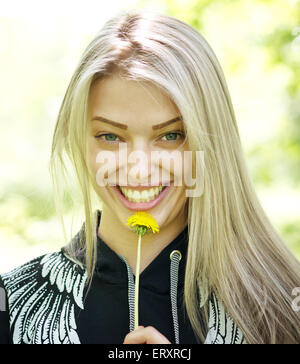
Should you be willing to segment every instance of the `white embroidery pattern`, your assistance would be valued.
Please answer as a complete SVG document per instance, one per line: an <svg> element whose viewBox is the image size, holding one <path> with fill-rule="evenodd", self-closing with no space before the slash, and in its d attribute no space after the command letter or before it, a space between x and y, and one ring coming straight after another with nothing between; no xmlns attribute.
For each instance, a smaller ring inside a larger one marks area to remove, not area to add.
<svg viewBox="0 0 300 364"><path fill-rule="evenodd" d="M81 344L76 330L75 311L76 307L83 309L83 294L87 276L85 271L78 270L76 264L66 258L62 252L55 252L36 259L1 276L6 289L8 298L10 315L10 325L13 336L13 343L38 344Z"/></svg>
<svg viewBox="0 0 300 364"><path fill-rule="evenodd" d="M225 310L224 307L214 294L212 294L212 298L209 302L209 321L208 325L209 329L205 342L205 344L246 344L244 337L241 331L234 322L230 316Z"/></svg>
<svg viewBox="0 0 300 364"><path fill-rule="evenodd" d="M38 344L80 344L75 317L75 309L83 309L83 296L87 275L85 269L78 269L78 265L71 261L61 252L56 252L33 260L19 267L8 273L1 275L8 297L10 321L13 343ZM246 344L243 334L226 311L224 307L214 293L209 300L209 316L208 333L204 344ZM202 291L200 308L207 297L207 291Z"/></svg>

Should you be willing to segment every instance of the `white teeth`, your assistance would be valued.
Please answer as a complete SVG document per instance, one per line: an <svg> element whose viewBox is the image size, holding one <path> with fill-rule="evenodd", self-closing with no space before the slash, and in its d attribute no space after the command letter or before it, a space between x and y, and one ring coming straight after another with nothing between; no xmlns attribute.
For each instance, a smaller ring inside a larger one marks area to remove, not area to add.
<svg viewBox="0 0 300 364"><path fill-rule="evenodd" d="M123 187L119 186L123 194L129 201L134 202L139 202L137 203L144 202L148 202L156 198L162 190L164 186L155 187L153 188L140 191L130 189Z"/></svg>

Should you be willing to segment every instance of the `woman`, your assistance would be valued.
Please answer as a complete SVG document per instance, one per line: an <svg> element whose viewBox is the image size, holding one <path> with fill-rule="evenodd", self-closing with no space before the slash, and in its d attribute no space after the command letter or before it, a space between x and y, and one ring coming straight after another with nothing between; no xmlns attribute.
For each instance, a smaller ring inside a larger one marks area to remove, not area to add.
<svg viewBox="0 0 300 364"><path fill-rule="evenodd" d="M62 251L40 257L2 276L1 283L6 293L8 310L1 313L1 341L17 343L260 343L300 343L300 317L292 308L292 290L300 284L299 263L275 231L260 205L247 171L232 104L223 73L214 53L203 37L192 27L175 18L146 11L123 12L108 21L86 49L73 76L60 109L53 140L51 165L55 187L59 193L58 171L66 172L65 156L72 162L83 198L85 221L80 231ZM136 267L136 235L125 222L136 211L146 211L158 222L160 232L143 236L140 276L140 328L133 330L134 271ZM189 172L204 172L195 181L205 187L200 194L187 193L190 185L174 183L182 178L185 152L204 151L205 169L202 159L193 157ZM154 152L167 152L165 159L153 161ZM138 163L135 152L139 152L142 162ZM171 155L175 156L172 163L165 163ZM126 147L125 154L120 154L120 149ZM97 202L93 208L93 195Z"/></svg>

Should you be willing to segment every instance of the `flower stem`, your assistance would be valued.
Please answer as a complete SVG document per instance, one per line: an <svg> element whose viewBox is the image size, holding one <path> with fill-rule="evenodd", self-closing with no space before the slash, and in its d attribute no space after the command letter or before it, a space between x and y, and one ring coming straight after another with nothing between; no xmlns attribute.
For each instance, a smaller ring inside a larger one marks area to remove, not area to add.
<svg viewBox="0 0 300 364"><path fill-rule="evenodd" d="M139 279L140 265L140 261L141 243L141 239L142 235L140 234L138 235L139 239L138 237L137 259L136 269L135 282L135 312L134 327L135 331L138 327L138 319L139 315L138 308L139 288Z"/></svg>

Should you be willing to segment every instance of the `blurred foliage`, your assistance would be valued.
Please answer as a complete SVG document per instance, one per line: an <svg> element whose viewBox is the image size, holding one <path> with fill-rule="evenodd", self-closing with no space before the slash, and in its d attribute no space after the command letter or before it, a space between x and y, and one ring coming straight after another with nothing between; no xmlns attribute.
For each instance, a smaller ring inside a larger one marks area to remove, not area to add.
<svg viewBox="0 0 300 364"><path fill-rule="evenodd" d="M288 242L289 247L298 258L300 259L300 220L295 220L285 224L279 225L281 235L284 241Z"/></svg>
<svg viewBox="0 0 300 364"><path fill-rule="evenodd" d="M140 0L134 7L155 8L185 21L201 32L214 50L224 71L231 94L250 171L264 206L283 238L300 259L300 69L299 65L300 51L300 0ZM54 12L44 25L38 14L29 21L24 18L0 17L0 75L1 79L0 100L1 140L0 147L1 178L0 195L0 236L3 254L0 258L0 272L13 267L29 257L37 255L37 250L33 250L26 256L25 249L44 246L50 251L61 245L61 230L56 218L48 168L52 135L59 107L71 76L84 48L93 36L91 14L80 23L71 17L60 17ZM67 212L72 210L70 199L66 194L64 203ZM284 191L279 193L278 186L285 186ZM264 188L271 193L267 200ZM99 2L99 14L104 5ZM289 188L289 199L284 193ZM98 13L93 2L94 14ZM128 2L123 0L122 7Z"/></svg>
<svg viewBox="0 0 300 364"><path fill-rule="evenodd" d="M280 129L274 139L268 141L268 145L253 145L247 153L251 163L255 163L255 168L252 168L255 184L271 184L281 178L285 181L299 187L300 177L300 1L274 0L236 0L232 1L220 0L185 1L175 0L165 0L167 13L187 22L201 32L210 37L210 34L206 27L206 18L210 9L214 14L216 31L226 30L226 22L234 22L235 32L239 31L239 16L247 22L243 23L247 28L246 35L243 39L248 49L246 55L250 53L254 46L258 52L261 48L267 55L267 69L274 69L279 68L287 70L288 76L283 87L282 102L285 108L285 116ZM235 35L231 33L227 40L231 48L230 60L225 59L227 55L223 55L225 62L221 62L223 68L228 71L229 76L233 76L237 69L245 67L240 63L249 62L248 58L237 54L233 48L236 48ZM260 30L261 20L256 17L262 17L265 24ZM264 81L257 78L258 83ZM240 46L236 50L240 52ZM233 63L235 67L230 67Z"/></svg>

